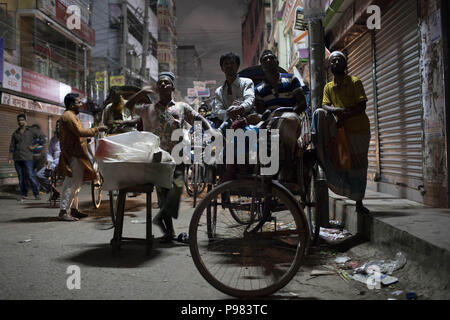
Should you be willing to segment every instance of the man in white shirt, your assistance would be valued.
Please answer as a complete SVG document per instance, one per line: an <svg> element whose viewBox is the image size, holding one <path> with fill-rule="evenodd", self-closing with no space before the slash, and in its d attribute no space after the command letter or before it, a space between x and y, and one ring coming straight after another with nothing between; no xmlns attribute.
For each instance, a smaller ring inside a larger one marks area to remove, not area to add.
<svg viewBox="0 0 450 320"><path fill-rule="evenodd" d="M215 113L220 120L224 121L230 118L235 118L238 116L244 116L254 112L254 105L255 97L253 81L251 79L238 77L237 72L240 65L240 57L234 53L230 52L221 56L220 63L221 68L225 75L226 79L223 85L216 90L215 95L216 104L215 109ZM232 105L233 107L230 111L226 112Z"/></svg>

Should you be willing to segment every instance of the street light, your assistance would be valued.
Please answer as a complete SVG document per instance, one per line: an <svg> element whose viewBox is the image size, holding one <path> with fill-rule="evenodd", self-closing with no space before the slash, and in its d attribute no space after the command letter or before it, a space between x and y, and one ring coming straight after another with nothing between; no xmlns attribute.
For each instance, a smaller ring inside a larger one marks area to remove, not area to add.
<svg viewBox="0 0 450 320"><path fill-rule="evenodd" d="M326 7L331 3L331 0L303 0L303 11L305 19L308 21L310 57L311 91L311 108L313 112L322 105L322 99L324 83L324 57L325 53L324 36L324 32L322 22L322 20L325 16Z"/></svg>

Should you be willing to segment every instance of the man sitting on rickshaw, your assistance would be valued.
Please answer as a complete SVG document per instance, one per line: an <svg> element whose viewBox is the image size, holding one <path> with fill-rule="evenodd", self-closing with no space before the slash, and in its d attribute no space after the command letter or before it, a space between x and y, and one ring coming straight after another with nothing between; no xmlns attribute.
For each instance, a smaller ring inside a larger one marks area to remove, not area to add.
<svg viewBox="0 0 450 320"><path fill-rule="evenodd" d="M280 73L278 68L279 62L276 56L270 50L266 50L261 54L260 63L265 75L265 80L255 86L255 94L256 114L252 114L247 117L248 124L258 124L262 119L262 114L268 110L273 111L279 108L286 107L293 108L293 111L280 110L279 114L272 114L272 117L280 117L275 126L275 129L279 129L280 143L280 159L281 169L279 175L279 181L291 181L293 177L294 172L291 164L294 162L297 152L298 144L297 142L301 133L301 121L299 115L306 110L307 106L305 97L301 88L299 80L291 74Z"/></svg>

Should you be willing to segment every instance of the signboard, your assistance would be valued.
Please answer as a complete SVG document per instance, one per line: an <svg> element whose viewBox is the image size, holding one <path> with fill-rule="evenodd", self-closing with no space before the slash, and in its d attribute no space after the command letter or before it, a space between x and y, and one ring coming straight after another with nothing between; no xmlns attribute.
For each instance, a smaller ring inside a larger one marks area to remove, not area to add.
<svg viewBox="0 0 450 320"><path fill-rule="evenodd" d="M303 12L303 8L299 7L298 7L296 11L296 18L294 28L296 30L304 31L308 29L308 24L306 20L305 19Z"/></svg>
<svg viewBox="0 0 450 320"><path fill-rule="evenodd" d="M4 57L3 59L4 45L4 39L2 38L0 38L0 83L4 82L3 81L3 63Z"/></svg>
<svg viewBox="0 0 450 320"><path fill-rule="evenodd" d="M105 85L106 87L106 92L108 89L108 72L106 71L100 71L95 73L95 80L97 87L99 91L104 91Z"/></svg>
<svg viewBox="0 0 450 320"><path fill-rule="evenodd" d="M4 88L12 90L21 92L22 90L22 68L11 64L7 62L4 62L3 82L3 86Z"/></svg>
<svg viewBox="0 0 450 320"><path fill-rule="evenodd" d="M86 93L80 91L70 86L30 70L13 65L5 61L4 63L3 79L4 77L3 87L15 91L20 92L44 99L53 101L57 103L61 103L66 95L71 92L75 92L79 93L82 99L86 97Z"/></svg>
<svg viewBox="0 0 450 320"><path fill-rule="evenodd" d="M23 109L40 112L44 112L49 114L60 115L64 113L65 109L61 107L54 105L44 103L40 102L35 102L32 100L5 93L3 93L1 103L7 105L14 106Z"/></svg>
<svg viewBox="0 0 450 320"><path fill-rule="evenodd" d="M111 87L116 86L124 86L125 84L125 77L122 75L118 75L120 76L111 76L110 79L110 85Z"/></svg>
<svg viewBox="0 0 450 320"><path fill-rule="evenodd" d="M190 97L195 97L199 96L197 94L197 90L193 88L188 88L187 91L187 96Z"/></svg>
<svg viewBox="0 0 450 320"><path fill-rule="evenodd" d="M201 81L193 81L194 87L197 90L202 90L206 89L206 83Z"/></svg>
<svg viewBox="0 0 450 320"><path fill-rule="evenodd" d="M22 73L22 88L21 92L29 94L38 97L57 102L61 101L60 98L60 82L37 73L23 68Z"/></svg>
<svg viewBox="0 0 450 320"><path fill-rule="evenodd" d="M210 90L211 89L207 88L204 90L197 90L197 96L200 97L206 97L206 98L210 97Z"/></svg>
<svg viewBox="0 0 450 320"><path fill-rule="evenodd" d="M217 83L217 81L215 80L207 80L209 81L205 81L205 85L216 85Z"/></svg>

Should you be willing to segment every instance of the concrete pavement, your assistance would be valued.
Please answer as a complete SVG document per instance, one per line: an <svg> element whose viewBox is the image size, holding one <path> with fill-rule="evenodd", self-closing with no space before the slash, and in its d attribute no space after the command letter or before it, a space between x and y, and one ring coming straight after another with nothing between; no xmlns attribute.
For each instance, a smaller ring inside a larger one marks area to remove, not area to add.
<svg viewBox="0 0 450 320"><path fill-rule="evenodd" d="M50 208L44 195L42 201L29 200L22 204L15 200L15 195L11 193L0 193L0 299L97 299L208 300L229 299L229 297L216 290L206 282L195 267L187 245L179 243L169 244L156 243L151 257L146 257L144 245L127 243L117 256L112 255L109 243L113 235L110 222L107 195L99 210L93 210L90 199L89 187L85 185L80 196L80 206L90 213L90 217L80 222L61 222L57 220L58 208ZM393 297L392 292L401 290L405 293L411 291L417 292L420 299L449 299L448 287L420 272L421 266L408 256L407 266L394 274L400 280L397 284L377 290L368 290L364 284L351 280L344 280L337 274L321 276L311 276L312 271L333 265L335 257L344 254L361 264L372 259L393 258L389 250L381 250L369 242L354 246L344 253L325 243L313 249L292 281L269 299L332 299L363 300L370 299L385 300ZM145 196L128 199L123 236L145 237ZM174 222L177 233L186 232L193 212L192 199L184 197L181 205L180 218ZM81 269L81 290L69 290L67 286L67 268L75 265ZM162 235L155 226L154 233L156 237ZM404 295L395 299L405 299Z"/></svg>
<svg viewBox="0 0 450 320"><path fill-rule="evenodd" d="M392 253L401 251L416 261L420 267L420 273L426 274L433 279L433 283L440 283L443 289L450 290L450 209L431 208L417 202L396 197L385 193L372 191L367 189L364 205L372 212L368 215L358 214L355 209L355 202L344 197L335 194L329 191L330 218L338 221L353 235L361 235L372 243Z"/></svg>

